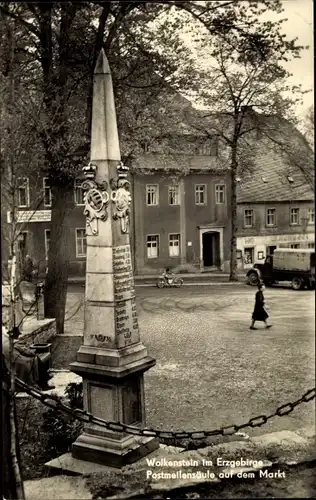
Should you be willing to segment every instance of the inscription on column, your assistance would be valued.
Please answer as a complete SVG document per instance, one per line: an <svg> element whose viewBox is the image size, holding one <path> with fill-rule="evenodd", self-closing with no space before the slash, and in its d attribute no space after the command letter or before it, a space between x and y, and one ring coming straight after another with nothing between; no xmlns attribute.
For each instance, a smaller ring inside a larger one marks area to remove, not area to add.
<svg viewBox="0 0 316 500"><path fill-rule="evenodd" d="M124 347L139 342L139 329L136 308L134 282L131 259L130 246L126 245L113 248L113 261L114 283L115 313L116 331L118 342L118 347Z"/></svg>
<svg viewBox="0 0 316 500"><path fill-rule="evenodd" d="M135 298L126 301L117 303L115 308L116 328L116 332L118 340L118 347L125 347L132 344L139 342L139 329L136 308Z"/></svg>
<svg viewBox="0 0 316 500"><path fill-rule="evenodd" d="M114 296L115 300L124 300L129 299L135 296L133 273L132 268L130 246L125 244L124 246L114 247L113 250L113 261L114 283Z"/></svg>

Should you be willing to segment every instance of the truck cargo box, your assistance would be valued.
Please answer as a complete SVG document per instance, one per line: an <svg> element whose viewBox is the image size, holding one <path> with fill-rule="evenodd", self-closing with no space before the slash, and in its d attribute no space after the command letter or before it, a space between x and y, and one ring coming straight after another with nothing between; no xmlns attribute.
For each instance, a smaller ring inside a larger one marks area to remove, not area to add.
<svg viewBox="0 0 316 500"><path fill-rule="evenodd" d="M314 253L314 249L275 249L273 256L273 268L276 270L280 270L308 272L311 270L311 257Z"/></svg>

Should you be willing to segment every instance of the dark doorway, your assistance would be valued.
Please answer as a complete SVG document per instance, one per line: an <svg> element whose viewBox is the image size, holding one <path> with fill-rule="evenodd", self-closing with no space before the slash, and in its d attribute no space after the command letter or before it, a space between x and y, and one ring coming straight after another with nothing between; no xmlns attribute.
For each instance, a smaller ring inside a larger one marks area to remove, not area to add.
<svg viewBox="0 0 316 500"><path fill-rule="evenodd" d="M273 255L274 251L277 247L278 246L268 246L267 249L267 255Z"/></svg>
<svg viewBox="0 0 316 500"><path fill-rule="evenodd" d="M202 234L203 256L203 263L204 267L220 266L220 236L218 232L207 232Z"/></svg>
<svg viewBox="0 0 316 500"><path fill-rule="evenodd" d="M214 266L213 259L213 237L212 239L213 234L210 232L205 232L207 233L203 233L202 237L203 253L203 263L204 267Z"/></svg>

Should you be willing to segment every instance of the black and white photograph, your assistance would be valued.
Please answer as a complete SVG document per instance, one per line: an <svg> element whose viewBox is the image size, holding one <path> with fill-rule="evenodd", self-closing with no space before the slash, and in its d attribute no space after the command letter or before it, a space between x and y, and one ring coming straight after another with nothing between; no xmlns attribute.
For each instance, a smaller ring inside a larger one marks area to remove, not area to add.
<svg viewBox="0 0 316 500"><path fill-rule="evenodd" d="M315 400L315 204L313 0L158 0L146 1L108 0L104 1L0 2L0 148L1 176L2 378L1 443L2 500L62 500L316 498Z"/></svg>

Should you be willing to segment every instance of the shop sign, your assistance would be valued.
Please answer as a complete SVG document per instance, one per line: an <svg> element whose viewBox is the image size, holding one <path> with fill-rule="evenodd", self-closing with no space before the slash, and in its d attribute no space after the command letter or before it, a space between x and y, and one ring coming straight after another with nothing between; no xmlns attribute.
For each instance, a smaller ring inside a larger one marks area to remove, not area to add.
<svg viewBox="0 0 316 500"><path fill-rule="evenodd" d="M51 210L41 210L35 211L31 210L27 211L19 211L21 210L17 211L17 223L22 223L45 222L51 222ZM9 210L7 213L7 221L9 224L12 223L12 214Z"/></svg>

